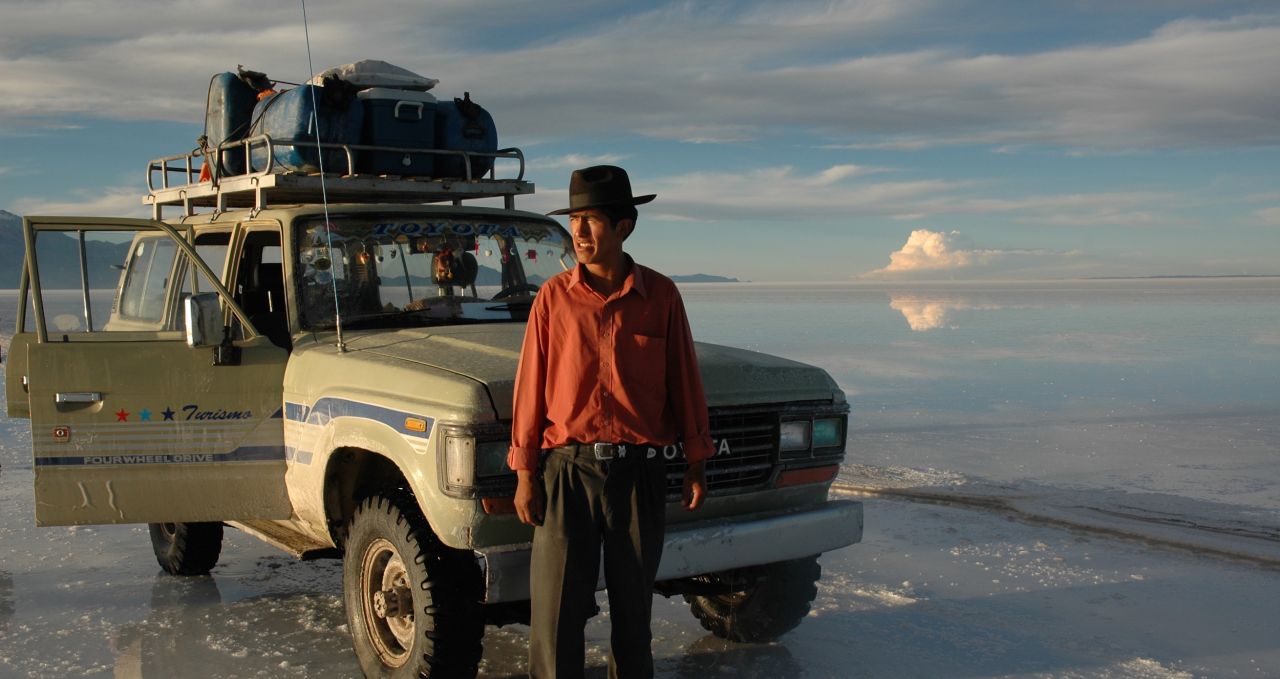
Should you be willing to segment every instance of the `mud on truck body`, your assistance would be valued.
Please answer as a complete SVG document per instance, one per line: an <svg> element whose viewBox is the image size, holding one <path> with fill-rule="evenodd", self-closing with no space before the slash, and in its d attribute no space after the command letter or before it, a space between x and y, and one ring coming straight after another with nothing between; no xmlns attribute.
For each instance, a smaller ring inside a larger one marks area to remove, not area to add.
<svg viewBox="0 0 1280 679"><path fill-rule="evenodd" d="M333 173L323 176L262 171L200 182L196 155L177 155L147 165L152 220L85 217L25 217L26 261L7 374L9 415L31 418L38 525L147 523L161 568L175 575L208 574L219 558L224 524L246 531L300 558L344 558L344 600L357 657L368 676L475 675L485 625L528 621L530 530L514 514L515 475L506 468L514 378L528 311L540 283L575 264L567 232L551 218L515 209L515 196L532 193L518 149L489 154L519 168L514 178L472 177L446 180ZM707 630L737 641L768 641L800 624L816 594L817 555L861 540L862 506L827 496L845 451L848 408L843 393L823 370L786 359L700 342L696 344L717 453L708 463L709 500L693 514L678 506L684 463L679 446L664 448L668 474L668 529L657 589L666 596L682 594ZM501 207L474 207L476 199L494 199Z"/></svg>

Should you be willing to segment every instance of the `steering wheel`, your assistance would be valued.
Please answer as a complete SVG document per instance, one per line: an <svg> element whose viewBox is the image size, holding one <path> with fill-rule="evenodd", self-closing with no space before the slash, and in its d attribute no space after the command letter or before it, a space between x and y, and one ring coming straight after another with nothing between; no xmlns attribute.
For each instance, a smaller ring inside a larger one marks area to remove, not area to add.
<svg viewBox="0 0 1280 679"><path fill-rule="evenodd" d="M536 285L526 283L505 288L501 290L493 296L492 300L498 300L513 296L520 293L534 293L540 288Z"/></svg>

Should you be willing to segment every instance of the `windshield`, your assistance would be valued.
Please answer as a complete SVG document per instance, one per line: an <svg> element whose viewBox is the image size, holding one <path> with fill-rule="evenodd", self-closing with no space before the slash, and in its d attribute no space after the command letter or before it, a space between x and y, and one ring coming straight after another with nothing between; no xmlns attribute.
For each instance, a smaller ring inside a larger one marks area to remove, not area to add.
<svg viewBox="0 0 1280 679"><path fill-rule="evenodd" d="M334 328L336 307L341 311L344 327L371 326L399 327L526 319L532 298L543 281L574 266L573 252L561 227L555 223L495 215L364 215L332 216L328 223L321 217L298 220L295 265L301 321L304 329Z"/></svg>

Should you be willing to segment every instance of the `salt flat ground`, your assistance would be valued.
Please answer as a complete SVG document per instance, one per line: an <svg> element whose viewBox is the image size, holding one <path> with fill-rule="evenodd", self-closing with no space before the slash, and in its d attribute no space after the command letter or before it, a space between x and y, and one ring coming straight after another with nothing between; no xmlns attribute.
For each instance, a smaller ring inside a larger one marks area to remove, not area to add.
<svg viewBox="0 0 1280 679"><path fill-rule="evenodd" d="M769 645L730 645L704 632L680 600L656 600L654 632L658 674L664 677L1280 677L1280 400L1280 280L1091 282L1034 285L878 287L873 285L788 286L755 284L682 286L697 339L760 350L820 365L843 387L851 403L848 458L836 488L867 503L864 542L823 556L824 574L813 611L796 630ZM209 578L177 579L159 574L144 527L34 528L28 422L0 419L0 677L350 677L358 674L345 626L339 562L297 562L243 534L229 530L221 562ZM528 630L510 625L486 636L484 676L521 676ZM604 677L608 608L588 625L590 673Z"/></svg>
<svg viewBox="0 0 1280 679"><path fill-rule="evenodd" d="M885 499L867 499L865 542L822 557L824 574L812 614L775 644L745 645L724 642L703 631L681 600L656 599L654 632L658 677L711 677L1280 677L1280 569L1141 542L1029 523L989 511ZM145 527L33 528L29 469L24 448L7 442L0 450L0 677L354 677L359 673L345 628L339 561L298 562L237 531L229 531L222 560L210 577L181 579L161 574L151 554ZM482 677L522 676L528 629L518 625L488 630ZM588 628L590 676L604 676L608 607ZM26 434L9 421L5 441L18 443Z"/></svg>

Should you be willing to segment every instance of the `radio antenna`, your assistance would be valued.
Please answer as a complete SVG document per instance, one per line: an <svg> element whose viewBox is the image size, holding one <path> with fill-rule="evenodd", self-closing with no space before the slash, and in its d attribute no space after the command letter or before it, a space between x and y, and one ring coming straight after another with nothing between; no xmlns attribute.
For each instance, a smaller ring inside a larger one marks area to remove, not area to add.
<svg viewBox="0 0 1280 679"><path fill-rule="evenodd" d="M312 85L310 92L312 102L311 122L315 135L318 163L320 172L320 183L324 216L324 228L331 269L336 263L333 256L332 229L327 198L326 178L324 163L325 156L322 145L316 93L316 86ZM335 324L337 336L337 348L344 354L347 350L343 335L342 317L336 277L331 274L331 279L335 313ZM313 65L305 0L301 0L308 68L312 81L316 74Z"/></svg>

